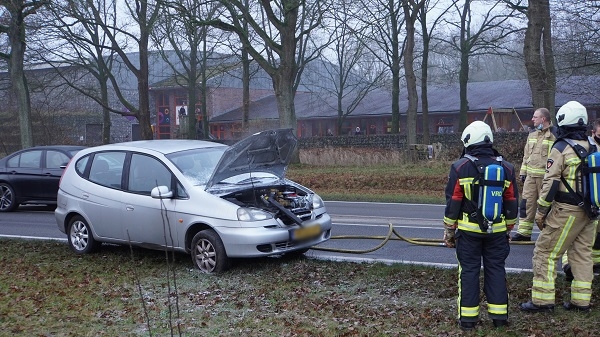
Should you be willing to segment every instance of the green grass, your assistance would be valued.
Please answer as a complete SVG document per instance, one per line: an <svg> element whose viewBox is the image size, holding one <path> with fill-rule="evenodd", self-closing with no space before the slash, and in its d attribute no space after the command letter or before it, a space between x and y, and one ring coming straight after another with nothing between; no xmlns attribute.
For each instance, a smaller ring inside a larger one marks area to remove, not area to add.
<svg viewBox="0 0 600 337"><path fill-rule="evenodd" d="M597 336L600 331L600 311L597 304L600 297L598 279L594 281L592 298L594 309L590 314L570 313L558 307L554 314L525 314L518 311L517 303L528 300L531 283L531 273L508 274L511 327L495 331L485 313L481 323L473 333L463 333L456 325L457 270L407 265L362 264L305 259L274 258L238 260L230 271L218 276L201 274L193 270L189 256L177 254L168 263L164 252L134 249L132 255L128 247L105 245L99 253L80 257L71 253L65 243L60 242L1 239L2 252L0 282L0 336L300 336L567 336ZM557 284L557 301L561 300L568 292L564 281L560 275Z"/></svg>

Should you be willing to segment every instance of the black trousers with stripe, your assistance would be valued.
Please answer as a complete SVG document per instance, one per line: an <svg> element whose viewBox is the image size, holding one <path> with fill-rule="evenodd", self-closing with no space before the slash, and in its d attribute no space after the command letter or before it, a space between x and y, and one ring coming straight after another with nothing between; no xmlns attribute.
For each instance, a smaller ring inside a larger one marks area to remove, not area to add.
<svg viewBox="0 0 600 337"><path fill-rule="evenodd" d="M478 321L480 297L480 270L483 262L484 282L483 288L488 305L488 314L493 319L507 319L508 294L506 280L505 261L510 251L508 236L506 232L489 234L485 233L477 233L458 230L456 236L456 253L459 266L459 295L458 302L459 319L466 321Z"/></svg>

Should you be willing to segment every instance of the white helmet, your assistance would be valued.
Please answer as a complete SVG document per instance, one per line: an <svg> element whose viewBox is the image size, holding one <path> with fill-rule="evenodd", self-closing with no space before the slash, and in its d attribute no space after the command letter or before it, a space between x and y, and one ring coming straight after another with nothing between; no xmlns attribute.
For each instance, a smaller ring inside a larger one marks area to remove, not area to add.
<svg viewBox="0 0 600 337"><path fill-rule="evenodd" d="M461 139L463 143L465 148L466 148L472 145L488 143L493 143L493 135L491 129L488 124L481 121L474 121L465 128L462 134Z"/></svg>
<svg viewBox="0 0 600 337"><path fill-rule="evenodd" d="M586 108L583 105L576 101L569 101L560 108L556 114L557 123L559 127L564 126L582 126L587 125L588 121L588 117Z"/></svg>

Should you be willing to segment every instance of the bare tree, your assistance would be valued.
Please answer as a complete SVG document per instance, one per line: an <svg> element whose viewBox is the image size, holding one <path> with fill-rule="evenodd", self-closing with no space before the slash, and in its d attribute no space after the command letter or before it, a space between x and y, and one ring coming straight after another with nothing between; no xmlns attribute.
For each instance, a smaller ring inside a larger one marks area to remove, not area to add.
<svg viewBox="0 0 600 337"><path fill-rule="evenodd" d="M430 144L430 134L428 98L429 66L429 56L431 44L431 39L432 33L445 14L457 0L453 0L451 4L444 8L440 14L430 23L428 23L427 18L428 11L433 8L440 8L440 2L436 0L433 4L428 0L426 0L424 5L419 8L419 20L421 25L422 43L421 68L421 103L422 117L423 139L423 144Z"/></svg>
<svg viewBox="0 0 600 337"><path fill-rule="evenodd" d="M102 14L102 8L98 8L92 1L87 1L89 9L93 15L93 20L103 31L110 41L110 45L104 47L110 48L117 54L127 70L133 74L137 80L138 99L137 106L128 99L120 89L118 81L114 76L110 77L111 83L119 100L131 114L136 117L140 126L142 139L153 139L151 124L149 102L149 50L150 34L155 25L161 10L161 1L135 0L125 2L126 10L122 15L127 17L133 21L133 27L127 26L127 20L122 20L123 24L116 26L110 22L106 22ZM131 58L136 54L128 54L128 40L133 40L137 54L137 61ZM118 70L113 68L113 73Z"/></svg>
<svg viewBox="0 0 600 337"><path fill-rule="evenodd" d="M459 131L461 131L467 126L467 113L469 109L467 90L467 85L469 81L470 58L476 56L487 53L505 53L502 46L510 35L522 29L512 26L511 21L518 13L514 5L502 6L506 3L502 0L497 0L488 5L488 2L481 2L479 7L480 11L485 12L480 15L476 15L477 19L473 17L474 13L471 6L476 1L472 0L464 0L461 7L458 2L453 5L461 21L446 21L450 26L458 29L458 35L454 35L446 41L460 56L459 87L460 102L459 125Z"/></svg>
<svg viewBox="0 0 600 337"><path fill-rule="evenodd" d="M555 104L556 76L554 61L554 54L552 46L551 20L549 0L528 0L528 7L526 12L528 21L524 42L523 51L528 78L532 96L533 106L535 108L545 107L549 109L554 116Z"/></svg>
<svg viewBox="0 0 600 337"><path fill-rule="evenodd" d="M45 33L36 36L37 52L37 57L51 66L64 83L84 95L91 98L101 106L103 113L102 142L107 145L110 141L111 123L110 113L125 114L122 110L111 107L109 99L109 88L114 52L105 47L108 39L94 22L93 15L89 10L87 0L53 1L48 7L47 15L44 20ZM112 22L112 26L116 24L117 10L116 2L101 0L95 0L95 5L99 10L105 22ZM93 82L84 80L88 73L97 80Z"/></svg>
<svg viewBox="0 0 600 337"><path fill-rule="evenodd" d="M354 2L350 0L339 0L331 12L331 27L328 34L333 38L332 43L327 46L324 53L324 59L332 62L323 62L319 68L321 70L314 76L323 76L325 79L319 93L325 103L330 96L335 96L335 104L331 108L337 111L336 134L339 135L343 134L343 126L347 116L353 113L368 93L381 86L384 70L377 66L378 62L374 60L359 37L365 26L359 26L360 22L352 18L350 12Z"/></svg>
<svg viewBox="0 0 600 337"><path fill-rule="evenodd" d="M401 1L391 0L361 0L360 4L361 10L355 14L356 19L371 26L371 31L366 31L362 38L365 45L378 61L385 64L391 75L391 93L392 97L391 126L391 133L395 134L399 133L400 107L399 109L400 93L401 65L403 53L403 39L401 36L402 27L404 23L404 14Z"/></svg>
<svg viewBox="0 0 600 337"><path fill-rule="evenodd" d="M417 115L418 96L417 87L417 81L414 69L415 26L416 22L421 9L425 5L425 0L402 0L402 6L404 13L404 17L406 33L406 38L404 46L404 68L407 86L408 99L407 118L407 143L412 144L416 143Z"/></svg>
<svg viewBox="0 0 600 337"><path fill-rule="evenodd" d="M281 127L297 129L294 101L295 94L305 65L312 60L320 56L322 45L317 45L310 37L311 32L320 27L322 18L329 5L328 1L317 0L313 1L283 0L274 1L260 0L253 6L249 8L243 0L218 0L226 9L228 14L213 20L199 20L199 24L207 24L237 34L242 46L267 74L271 77L276 98L278 103L279 123ZM252 41L249 36L256 36L260 38L259 42Z"/></svg>
<svg viewBox="0 0 600 337"><path fill-rule="evenodd" d="M222 38L222 34L210 35L209 26L199 26L195 23L198 17L205 17L210 19L219 16L221 7L214 3L205 3L189 0L181 0L167 3L167 15L162 16L152 36L162 55L164 60L173 72L175 81L178 85L187 88L188 108L185 127L181 134L186 138L193 139L198 137L196 130L196 108L199 108L202 122L201 126L202 130L201 137L207 139L210 132L209 123L209 117L207 109L207 76L215 74L208 74L209 60L216 54L215 49L219 47L219 42ZM223 69L225 66L213 68ZM172 53L165 49L172 49ZM164 43L165 39L169 43Z"/></svg>
<svg viewBox="0 0 600 337"><path fill-rule="evenodd" d="M4 0L0 2L0 17L2 17L0 24L0 34L6 34L8 38L10 51L6 52L0 52L0 57L8 62L8 70L13 94L16 98L20 129L21 146L24 148L33 146L30 94L24 70L24 64L26 48L26 18L36 13L36 10L48 3L44 0L40 1L34 0L29 1L21 0Z"/></svg>
<svg viewBox="0 0 600 337"><path fill-rule="evenodd" d="M596 75L600 73L600 15L600 2L595 1L577 0L566 3L559 2L554 4L552 16L553 20L553 31L552 35L553 49L558 76L585 75Z"/></svg>

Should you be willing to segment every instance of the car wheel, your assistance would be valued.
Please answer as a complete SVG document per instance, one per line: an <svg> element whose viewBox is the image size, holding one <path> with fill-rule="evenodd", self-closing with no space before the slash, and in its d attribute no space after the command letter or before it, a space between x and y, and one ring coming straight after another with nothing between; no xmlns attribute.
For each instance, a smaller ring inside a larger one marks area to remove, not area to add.
<svg viewBox="0 0 600 337"><path fill-rule="evenodd" d="M0 212L9 212L15 210L18 205L16 201L16 195L13 190L11 186L5 183L0 183Z"/></svg>
<svg viewBox="0 0 600 337"><path fill-rule="evenodd" d="M71 250L78 254L86 254L91 253L96 250L99 244L93 237L91 229L89 225L83 217L79 216L75 216L70 220L68 227L68 240Z"/></svg>
<svg viewBox="0 0 600 337"><path fill-rule="evenodd" d="M229 259L226 254L224 246L220 238L216 232L212 230L205 230L197 233L192 240L191 253L191 257L194 264L194 267L205 273L220 273L226 270L229 265Z"/></svg>

